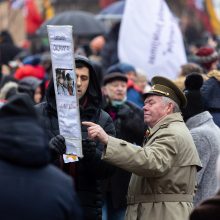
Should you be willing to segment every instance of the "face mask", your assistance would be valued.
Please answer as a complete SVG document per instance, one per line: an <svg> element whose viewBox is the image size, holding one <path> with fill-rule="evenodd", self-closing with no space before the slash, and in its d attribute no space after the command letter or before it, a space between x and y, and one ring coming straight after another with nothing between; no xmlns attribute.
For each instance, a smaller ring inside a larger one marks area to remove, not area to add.
<svg viewBox="0 0 220 220"><path fill-rule="evenodd" d="M111 101L112 106L117 107L119 107L125 103L126 99L126 98L125 96L124 100L119 101L115 100Z"/></svg>

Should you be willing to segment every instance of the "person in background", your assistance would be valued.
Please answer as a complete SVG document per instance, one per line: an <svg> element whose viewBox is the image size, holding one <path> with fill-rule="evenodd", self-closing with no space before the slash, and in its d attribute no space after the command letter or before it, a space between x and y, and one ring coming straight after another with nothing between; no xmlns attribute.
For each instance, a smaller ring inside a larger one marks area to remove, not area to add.
<svg viewBox="0 0 220 220"><path fill-rule="evenodd" d="M206 73L212 70L216 70L218 68L219 60L219 55L217 51L214 48L206 46L204 46L199 48L195 55L195 62L199 64L203 69L204 73Z"/></svg>
<svg viewBox="0 0 220 220"><path fill-rule="evenodd" d="M217 167L216 165L217 169L218 185L218 192L212 197L202 202L199 206L194 209L190 215L190 216L189 220L205 220L209 219L214 220L219 220L220 218L220 211L219 207L220 201L220 187L219 189L220 183L220 157L218 154Z"/></svg>
<svg viewBox="0 0 220 220"><path fill-rule="evenodd" d="M115 72L119 72L125 74L127 76L128 80L127 86L129 90L129 87L133 85L134 82L137 75L136 72L135 68L131 65L127 63L118 63L116 64L115 64L111 66L107 69L106 74L109 74Z"/></svg>
<svg viewBox="0 0 220 220"><path fill-rule="evenodd" d="M183 91L185 87L185 84L184 83L187 76L188 75L192 73L195 73L202 74L202 75L204 79L204 80L208 80L207 79L206 73L205 75L201 66L195 63L187 63L183 65L182 64L181 69L179 75L174 81L177 86Z"/></svg>
<svg viewBox="0 0 220 220"><path fill-rule="evenodd" d="M103 108L111 117L114 123L116 130L116 137L120 138L135 144L140 145L142 143L146 129L143 120L143 110L132 103L126 100L127 84L127 78L124 74L115 72L117 73L111 73L105 76L103 81L104 85L103 90L106 101ZM105 185L104 189L105 193L105 201L103 209L103 220L123 220L125 215L126 207L126 197L131 174L131 173L119 168L116 168L114 174L105 181Z"/></svg>
<svg viewBox="0 0 220 220"><path fill-rule="evenodd" d="M12 96L16 94L17 94L18 83L12 81L8 81L10 82L5 83L3 87L0 90L0 99L3 100L7 100Z"/></svg>
<svg viewBox="0 0 220 220"><path fill-rule="evenodd" d="M10 97L17 93L18 82L13 76L9 74L10 75L3 75L0 82L0 99L2 100L6 100Z"/></svg>
<svg viewBox="0 0 220 220"><path fill-rule="evenodd" d="M184 92L187 98L187 104L186 108L182 110L184 120L192 136L201 160L203 167L197 174L197 180L198 188L195 195L194 200L194 205L196 206L204 200L212 196L216 193L217 189L218 180L216 174L216 163L218 156L220 152L220 131L219 127L215 124L211 115L208 111L205 111L203 99L200 90L203 84L203 79L201 75L195 73L187 76L185 82L185 88Z"/></svg>
<svg viewBox="0 0 220 220"><path fill-rule="evenodd" d="M107 70L106 74L117 72L124 74L128 79L127 84L127 100L139 105L138 106L144 107L143 106L143 100L140 89L135 84L136 79L137 75L135 68L131 65L127 63L117 63L117 64L110 66Z"/></svg>
<svg viewBox="0 0 220 220"><path fill-rule="evenodd" d="M78 200L76 196L72 179L54 166L50 164L50 153L47 138L43 129L40 125L34 108L31 100L29 96L25 94L20 94L12 97L0 108L0 171L1 175L0 188L0 219L4 219L11 220L15 219L32 220L50 220L54 219L65 220L81 220L81 211Z"/></svg>
<svg viewBox="0 0 220 220"><path fill-rule="evenodd" d="M91 56L90 54L89 59L93 61L101 63L99 62L101 62L101 58L100 53L103 48L105 44L105 40L104 36L100 35L98 36L97 36L91 40L89 46L91 50Z"/></svg>
<svg viewBox="0 0 220 220"><path fill-rule="evenodd" d="M205 81L201 89L202 96L204 99L204 101L205 109L209 111L211 114L215 123L220 127L220 71L216 70L211 70L213 71L208 72L207 77L208 75L208 80Z"/></svg>
<svg viewBox="0 0 220 220"><path fill-rule="evenodd" d="M138 106L142 108L144 106L143 93L149 90L150 88L147 81L146 73L140 70L136 70L136 77L135 77L133 86L129 86L131 87L129 89L128 87L127 96L128 101L135 103Z"/></svg>
<svg viewBox="0 0 220 220"><path fill-rule="evenodd" d="M103 66L105 72L110 66L111 66L119 62L118 53L118 41L119 33L121 22L118 22L113 25L108 33L105 37L104 42L105 40L105 43L101 51L100 52L102 66Z"/></svg>
<svg viewBox="0 0 220 220"><path fill-rule="evenodd" d="M190 133L185 124L181 115L180 108L186 106L186 97L173 82L166 78L157 76L152 79L152 89L148 92L144 94L145 99L144 112L144 122L149 126L149 130L146 135L143 147L138 146L123 140L112 137L106 134L102 128L96 124L91 122L82 122L88 129L89 138L101 141L106 147L103 153L102 159L114 165L133 173L130 182L128 190L127 203L126 220L146 219L163 220L187 220L193 207L193 197L196 185L196 179L197 169L201 168L201 164L197 150Z"/></svg>
<svg viewBox="0 0 220 220"><path fill-rule="evenodd" d="M1 64L4 65L2 64L8 65L10 61L12 61L15 57L17 55L23 50L15 45L11 35L7 30L2 30L0 33L0 56Z"/></svg>
<svg viewBox="0 0 220 220"><path fill-rule="evenodd" d="M38 79L34 77L26 77L18 81L18 92L23 93L24 93L28 94L31 98L33 102L33 104L37 104L41 102L42 101L44 97L45 89L44 83L43 81Z"/></svg>

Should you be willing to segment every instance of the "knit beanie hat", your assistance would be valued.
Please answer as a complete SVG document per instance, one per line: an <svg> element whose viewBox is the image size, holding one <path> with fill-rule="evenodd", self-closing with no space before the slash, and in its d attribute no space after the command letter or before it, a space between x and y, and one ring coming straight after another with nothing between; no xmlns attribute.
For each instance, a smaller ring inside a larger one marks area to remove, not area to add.
<svg viewBox="0 0 220 220"><path fill-rule="evenodd" d="M203 79L201 75L196 73L192 73L186 77L185 84L185 88L184 93L187 99L187 105L185 109L182 109L182 112L184 120L187 121L189 118L194 116L204 111L204 105L202 96L200 90L203 84Z"/></svg>
<svg viewBox="0 0 220 220"><path fill-rule="evenodd" d="M125 74L129 72L132 72L136 73L135 68L131 65L127 63L119 63L115 64L111 66L107 69L106 74L114 73L117 72Z"/></svg>
<svg viewBox="0 0 220 220"><path fill-rule="evenodd" d="M195 56L195 61L201 65L204 69L209 71L211 67L212 64L219 59L219 55L217 51L214 49L210 47L201 47L197 52Z"/></svg>

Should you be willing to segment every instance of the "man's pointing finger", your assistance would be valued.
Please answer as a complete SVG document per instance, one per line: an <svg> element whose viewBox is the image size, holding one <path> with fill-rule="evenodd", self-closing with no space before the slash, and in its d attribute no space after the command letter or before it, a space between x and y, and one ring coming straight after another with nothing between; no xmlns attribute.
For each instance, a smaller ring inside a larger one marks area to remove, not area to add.
<svg viewBox="0 0 220 220"><path fill-rule="evenodd" d="M83 124L82 125L88 126L89 127L97 125L96 124L92 122L85 121L81 123Z"/></svg>

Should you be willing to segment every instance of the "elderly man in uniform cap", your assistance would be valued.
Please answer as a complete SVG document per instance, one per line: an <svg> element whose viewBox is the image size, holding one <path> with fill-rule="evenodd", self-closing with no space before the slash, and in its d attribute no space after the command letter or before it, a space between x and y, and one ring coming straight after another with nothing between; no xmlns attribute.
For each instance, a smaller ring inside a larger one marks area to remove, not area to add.
<svg viewBox="0 0 220 220"><path fill-rule="evenodd" d="M197 170L201 167L201 163L191 135L184 122L180 112L180 108L186 105L186 98L182 92L172 82L166 78L157 76L152 79L152 89L144 95L145 100L144 105L144 120L150 128L146 136L143 147L136 146L123 140L117 139L107 135L100 126L90 122L83 122L83 124L88 126L88 133L90 138L97 139L106 144L106 148L103 154L103 159L121 168L133 173L130 181L127 199L127 204L126 219L129 220L187 220L193 207L193 198L196 182L196 176Z"/></svg>

